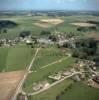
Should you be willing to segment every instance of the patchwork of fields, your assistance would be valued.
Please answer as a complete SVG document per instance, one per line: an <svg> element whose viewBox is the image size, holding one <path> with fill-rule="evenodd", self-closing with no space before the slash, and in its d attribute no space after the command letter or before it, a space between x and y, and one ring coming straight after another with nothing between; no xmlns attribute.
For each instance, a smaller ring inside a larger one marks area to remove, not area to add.
<svg viewBox="0 0 99 100"><path fill-rule="evenodd" d="M0 16L0 19L3 20L10 20L15 22L19 25L16 27L11 29L7 29L7 33L0 34L0 38L5 38L3 37L10 38L14 38L19 35L21 31L27 30L31 31L33 35L39 35L41 31L47 30L48 31L55 31L53 30L57 29L57 31L64 32L74 32L82 34L80 33L82 32L79 32L75 29L77 29L77 26L74 25L74 26L69 23L72 23L84 21L82 22L86 21L90 20L88 19L98 21L99 19L98 17L92 16L71 16L61 17L57 17L55 21L52 22L53 19L55 19L54 17L42 16L16 16L8 17L6 16L5 18ZM49 21L46 19L50 19ZM40 21L41 19L41 23Z"/></svg>
<svg viewBox="0 0 99 100"><path fill-rule="evenodd" d="M14 38L20 34L20 32L25 31L31 31L33 36L40 36L41 31L49 31L53 33L55 30L61 32L69 33L73 33L77 36L85 32L78 32L77 29L80 26L84 27L87 26L96 26L96 25L93 24L83 23L85 21L92 20L98 21L99 17L91 16L75 16L57 17L56 19L52 17L44 16L11 16L13 17L8 17L4 18L4 20L8 20L15 21L18 25L19 26L12 29L7 29L7 33L0 34L0 38ZM4 98L9 98L15 90L22 78L23 78L24 72L30 63L35 54L36 48L32 48L26 45L15 45L17 46L7 47L0 47L0 73L1 71L0 78L0 99L8 100ZM67 56L63 51L55 46L51 46L53 47L40 48L40 49L35 58L30 72L27 77L26 80L23 85L23 90L27 93L29 93L33 91L33 83L42 81L43 80L47 80L50 84L51 82L48 77L50 75L72 67L76 60L75 58ZM37 95L33 96L32 95L30 100L56 100L56 98L60 93L66 89L66 91L71 84L72 86L72 87L62 95L60 100L72 100L72 98L75 100L98 100L99 98L99 90L90 87L81 82L76 83L72 80L70 79L66 79L68 80L65 80L59 84L54 86L54 87L47 90ZM96 30L95 34L91 33L91 37L99 38L97 35L99 30L99 26L97 26L97 31ZM79 23L79 22L81 22L82 20L82 23ZM3 20L3 18L0 19ZM5 94L7 95L2 95Z"/></svg>

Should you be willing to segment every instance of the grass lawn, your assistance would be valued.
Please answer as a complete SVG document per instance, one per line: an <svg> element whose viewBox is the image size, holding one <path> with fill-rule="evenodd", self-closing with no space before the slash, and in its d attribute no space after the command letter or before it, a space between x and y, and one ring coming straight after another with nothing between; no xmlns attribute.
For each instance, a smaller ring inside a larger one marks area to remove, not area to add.
<svg viewBox="0 0 99 100"><path fill-rule="evenodd" d="M0 71L11 71L24 70L29 64L32 59L33 55L35 51L35 50L26 46L14 46L16 47L12 47L6 48L8 47L2 48L0 48Z"/></svg>
<svg viewBox="0 0 99 100"><path fill-rule="evenodd" d="M56 100L56 97L59 93L60 95L60 92L64 90L66 87L71 86L69 85L73 83L73 81L68 79L69 80L64 80L62 83L58 84L52 88L49 89L44 92L39 94L35 96L32 96L31 99L28 100ZM65 100L66 100L66 99L65 98Z"/></svg>
<svg viewBox="0 0 99 100"><path fill-rule="evenodd" d="M32 67L32 70L36 70L46 65L56 61L60 59L65 57L64 53L61 53L63 52L59 49L55 47L51 47L49 48L41 48L36 58Z"/></svg>
<svg viewBox="0 0 99 100"><path fill-rule="evenodd" d="M92 88L82 83L76 83L74 84L73 84L72 88L68 90L65 94L65 95L62 96L60 100L99 100L99 90L94 88Z"/></svg>

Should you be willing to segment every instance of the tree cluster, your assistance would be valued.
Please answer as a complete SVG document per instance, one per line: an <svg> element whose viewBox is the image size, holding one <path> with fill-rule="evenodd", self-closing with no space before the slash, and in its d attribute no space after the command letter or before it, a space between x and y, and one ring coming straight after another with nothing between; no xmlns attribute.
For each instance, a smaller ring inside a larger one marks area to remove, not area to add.
<svg viewBox="0 0 99 100"><path fill-rule="evenodd" d="M41 31L40 35L49 35L52 34L48 31Z"/></svg>
<svg viewBox="0 0 99 100"><path fill-rule="evenodd" d="M32 33L29 31L22 31L19 35L19 37L25 38L26 37L30 35Z"/></svg>
<svg viewBox="0 0 99 100"><path fill-rule="evenodd" d="M84 32L89 31L93 31L91 30L96 31L97 30L96 26L91 26L93 27L79 27L78 26L77 31Z"/></svg>
<svg viewBox="0 0 99 100"><path fill-rule="evenodd" d="M87 56L92 56L96 54L97 50L97 42L93 39L84 39L76 41L76 49L73 50L73 56L72 54L73 57L84 58L85 59L89 57Z"/></svg>

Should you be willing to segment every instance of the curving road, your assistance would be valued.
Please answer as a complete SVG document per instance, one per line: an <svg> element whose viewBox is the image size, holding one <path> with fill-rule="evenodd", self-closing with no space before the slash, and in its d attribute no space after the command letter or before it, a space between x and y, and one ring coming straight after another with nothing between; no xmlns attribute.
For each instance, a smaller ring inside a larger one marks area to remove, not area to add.
<svg viewBox="0 0 99 100"><path fill-rule="evenodd" d="M48 89L60 83L66 79L67 79L73 76L78 74L82 74L82 72L75 72L70 75L65 77L58 81L57 81L46 88L44 88L38 91L33 93L29 93L28 95L33 95L31 96L36 95L47 90Z"/></svg>

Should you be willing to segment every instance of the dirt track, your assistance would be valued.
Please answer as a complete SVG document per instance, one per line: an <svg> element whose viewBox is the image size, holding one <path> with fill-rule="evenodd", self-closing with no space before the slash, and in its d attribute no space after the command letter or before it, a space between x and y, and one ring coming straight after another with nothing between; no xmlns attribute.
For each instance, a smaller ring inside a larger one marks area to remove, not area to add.
<svg viewBox="0 0 99 100"><path fill-rule="evenodd" d="M11 100L11 98L13 95L20 81L23 77L24 73L24 71L14 71L16 72L12 72L0 73L0 100Z"/></svg>

